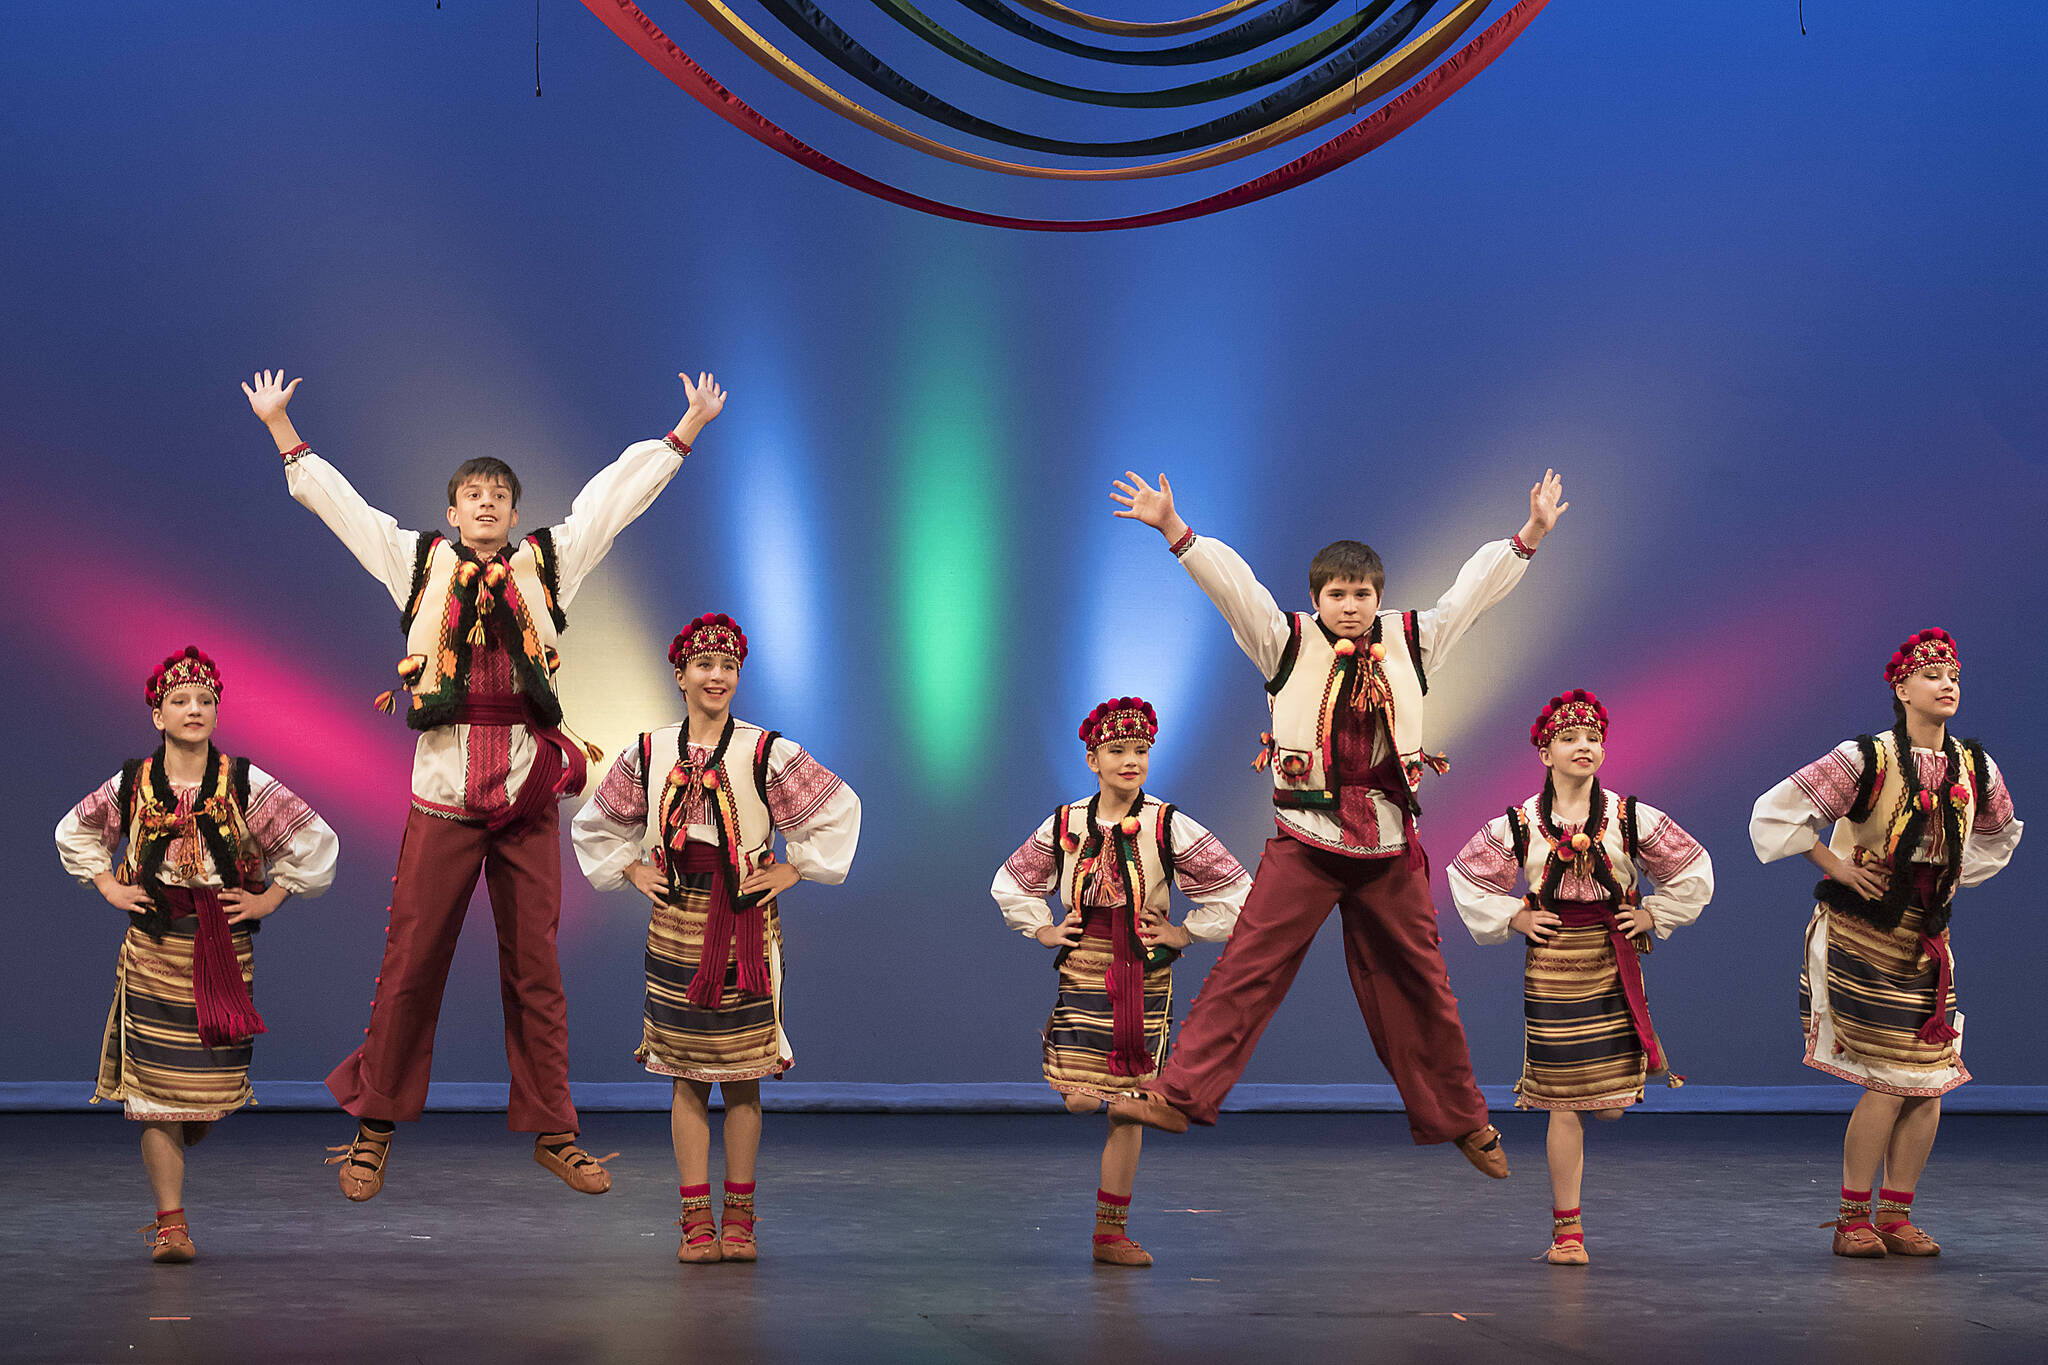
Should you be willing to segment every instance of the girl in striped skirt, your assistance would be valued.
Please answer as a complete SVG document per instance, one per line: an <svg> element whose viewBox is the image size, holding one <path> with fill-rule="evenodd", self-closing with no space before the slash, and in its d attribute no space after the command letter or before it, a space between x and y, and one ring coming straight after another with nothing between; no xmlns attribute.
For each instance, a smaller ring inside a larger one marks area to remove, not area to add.
<svg viewBox="0 0 2048 1365"><path fill-rule="evenodd" d="M1062 806L997 871L991 890L1009 926L1057 952L1058 997L1043 1034L1043 1073L1073 1113L1094 1113L1106 1101L1133 1092L1157 1074L1167 1051L1172 1009L1172 963L1193 939L1220 942L1229 937L1250 886L1249 876L1218 839L1200 825L1142 790L1158 725L1153 707L1139 698L1107 700L1091 712L1079 731L1100 790L1086 801ZM1138 1125L1111 1125L1102 1158L1092 1255L1097 1263L1149 1267L1153 1258L1126 1233L1142 1133ZM1197 904L1178 927L1166 919L1172 885ZM1056 923L1045 900L1056 891L1065 910Z"/></svg>
<svg viewBox="0 0 2048 1365"><path fill-rule="evenodd" d="M1970 1079L1960 1055L1964 1017L1956 1008L1949 920L1955 891L1980 884L2006 866L2023 832L2001 774L1976 740L1957 741L1948 728L1960 701L1960 662L1953 638L1935 628L1913 634L1891 657L1883 675L1893 691L1895 724L1889 732L1848 741L1763 794L1754 808L1750 830L1756 854L1766 863L1800 853L1824 872L1807 932L1800 987L1806 1065L1864 1087L1844 1137L1841 1202L1832 1226L1834 1254L1851 1257L1934 1256L1940 1246L1910 1220L1917 1183L1932 1149L1944 1094Z"/></svg>
<svg viewBox="0 0 2048 1365"><path fill-rule="evenodd" d="M1581 1114L1612 1121L1643 1098L1648 1076L1660 1074L1677 1087L1648 1012L1640 960L1656 939L1696 920L1713 893L1712 862L1704 849L1665 814L1633 797L1613 798L1598 782L1608 724L1606 709L1591 692L1577 689L1550 700L1530 732L1548 773L1542 792L1490 822L1464 847L1447 874L1456 906L1476 942L1491 945L1520 932L1528 941L1525 974L1525 1068L1516 1088L1518 1108L1550 1110L1547 1154L1553 1201L1553 1242L1545 1258L1555 1265L1588 1264L1580 1202L1585 1149ZM1645 878L1656 890L1641 895Z"/></svg>
<svg viewBox="0 0 2048 1365"><path fill-rule="evenodd" d="M641 735L621 756L571 826L581 870L600 891L629 884L651 901L643 1033L637 1055L648 1071L673 1081L672 1133L682 1195L680 1262L756 1261L755 1165L761 1130L760 1079L789 1070L794 1054L782 1027L784 970L778 896L803 880L835 885L845 881L856 850L862 809L855 793L793 741L734 718L730 707L747 653L747 639L730 617L702 616L676 636L668 654L687 707L687 721ZM722 1222L714 1225L709 1183L709 1097L714 1084L723 1091L725 1175ZM778 832L785 841L782 860L772 850Z"/></svg>
<svg viewBox="0 0 2048 1365"><path fill-rule="evenodd" d="M267 1031L250 998L254 932L290 895L318 896L333 880L338 852L336 835L303 801L248 760L224 756L212 744L223 682L213 660L190 646L158 667L144 689L162 743L151 757L130 762L71 810L56 827L56 842L64 869L130 916L117 962L115 995L104 1034L94 1102L121 1101L127 1117L142 1124L141 1158L156 1201L157 1218L143 1229L158 1263L187 1263L197 1256L182 1201L186 1149L200 1142L214 1122L250 1101L248 1074L254 1035Z"/></svg>

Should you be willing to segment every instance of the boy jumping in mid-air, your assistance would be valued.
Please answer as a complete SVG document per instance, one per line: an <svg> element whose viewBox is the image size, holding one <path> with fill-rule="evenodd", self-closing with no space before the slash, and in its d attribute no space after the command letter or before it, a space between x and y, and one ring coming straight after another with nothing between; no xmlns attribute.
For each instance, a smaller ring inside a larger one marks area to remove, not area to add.
<svg viewBox="0 0 2048 1365"><path fill-rule="evenodd" d="M328 1076L329 1090L360 1123L355 1139L335 1156L342 1193L359 1202L381 1191L395 1120L417 1120L426 1100L434 1031L459 928L481 871L496 922L511 1090L507 1126L536 1134L534 1159L576 1190L597 1195L610 1189L609 1172L575 1142L579 1126L567 1078L566 1009L556 948L561 886L557 799L581 793L587 753L563 733L554 677L567 606L623 528L648 508L679 468L694 439L722 410L726 394L707 373L684 383L691 403L668 436L634 444L585 486L563 522L516 540L520 483L508 465L487 455L462 462L447 484L449 536L402 530L300 439L286 411L299 380L264 370L242 389L277 444L292 495L320 517L399 605L408 651L397 668L411 699L406 722L420 734L383 958L365 1042Z"/></svg>
<svg viewBox="0 0 2048 1365"><path fill-rule="evenodd" d="M1191 1120L1212 1125L1334 903L1341 910L1348 972L1376 1052L1402 1094L1417 1144L1455 1141L1474 1166L1495 1179L1508 1175L1505 1155L1471 1071L1468 1046L1441 954L1426 865L1415 827L1415 790L1424 768L1446 766L1423 750L1424 700L1432 674L1478 616L1510 592L1563 509L1561 478L1550 470L1529 492L1529 519L1515 537L1481 546L1434 608L1418 612L1380 611L1385 569L1375 551L1357 541L1338 541L1317 552L1309 568L1315 613L1284 612L1242 559L1220 541L1195 535L1178 513L1165 475L1155 489L1133 471L1116 483L1117 514L1159 529L1184 567L1222 612L1238 643L1264 677L1274 721L1259 766L1271 766L1278 832L1269 839L1236 930L1202 987L1156 1085L1112 1104L1112 1118L1179 1133Z"/></svg>

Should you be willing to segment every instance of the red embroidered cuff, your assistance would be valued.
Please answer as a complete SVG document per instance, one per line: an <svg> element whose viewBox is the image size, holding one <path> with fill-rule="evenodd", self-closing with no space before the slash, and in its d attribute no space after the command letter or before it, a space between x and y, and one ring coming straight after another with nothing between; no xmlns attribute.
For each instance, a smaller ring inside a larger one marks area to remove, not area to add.
<svg viewBox="0 0 2048 1365"><path fill-rule="evenodd" d="M310 452L310 444L302 441L295 446L280 453L281 458L286 465L294 464L299 458Z"/></svg>
<svg viewBox="0 0 2048 1365"><path fill-rule="evenodd" d="M1171 544L1171 553L1177 558L1183 556L1196 540L1196 533L1189 527L1182 536Z"/></svg>
<svg viewBox="0 0 2048 1365"><path fill-rule="evenodd" d="M1517 532L1511 539L1511 548L1518 557L1524 560L1530 560L1536 551L1536 547L1525 544Z"/></svg>
<svg viewBox="0 0 2048 1365"><path fill-rule="evenodd" d="M690 444L681 440L671 431L662 438L679 456L688 456L693 449Z"/></svg>

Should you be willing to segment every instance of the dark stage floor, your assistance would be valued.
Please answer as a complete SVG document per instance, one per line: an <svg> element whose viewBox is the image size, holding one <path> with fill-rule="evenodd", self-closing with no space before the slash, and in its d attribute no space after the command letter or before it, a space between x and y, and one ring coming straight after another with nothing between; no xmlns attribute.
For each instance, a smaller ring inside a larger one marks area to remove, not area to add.
<svg viewBox="0 0 2048 1365"><path fill-rule="evenodd" d="M1224 1362L1519 1360L1578 1362L1852 1360L1868 1364L2048 1360L2048 1206L2039 1194L2048 1119L1951 1117L1923 1189L1924 1223L1948 1248L1937 1261L1835 1260L1817 1224L1832 1211L1840 1118L1637 1115L1592 1134L1586 1203L1594 1266L1572 1271L1531 1262L1548 1242L1540 1118L1505 1116L1515 1177L1488 1183L1447 1148L1414 1149L1398 1115L1240 1115L1183 1139L1150 1135L1131 1223L1160 1263L1148 1272L1095 1268L1087 1257L1101 1118L769 1115L761 1182L764 1258L757 1266L678 1267L665 1115L589 1115L593 1150L623 1149L611 1195L579 1197L543 1173L495 1115L438 1115L400 1136L386 1193L364 1207L342 1201L320 1157L350 1130L341 1116L260 1112L235 1116L195 1153L187 1201L203 1258L191 1267L154 1267L131 1229L151 1216L130 1126L112 1115L6 1116L4 1300L0 1357L10 1361L890 1361Z"/></svg>

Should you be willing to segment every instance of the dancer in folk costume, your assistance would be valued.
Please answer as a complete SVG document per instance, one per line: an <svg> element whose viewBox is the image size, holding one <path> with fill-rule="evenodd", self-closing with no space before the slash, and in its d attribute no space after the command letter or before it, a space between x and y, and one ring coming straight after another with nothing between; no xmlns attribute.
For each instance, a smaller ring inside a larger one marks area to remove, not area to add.
<svg viewBox="0 0 2048 1365"><path fill-rule="evenodd" d="M610 1174L576 1142L579 1126L567 1075L566 1010L556 946L560 904L559 798L581 794L590 752L565 734L554 678L568 607L621 531L647 509L680 467L700 431L722 411L726 395L708 374L684 383L690 399L685 417L663 438L635 443L583 488L563 522L518 538L520 483L507 464L491 456L460 464L447 484L447 523L455 537L409 531L364 501L343 475L302 442L286 410L300 380L264 370L242 389L276 441L292 496L318 514L397 604L408 650L397 671L411 697L405 720L419 735L382 963L364 1043L329 1074L327 1087L359 1124L353 1142L334 1150L341 1191L352 1201L371 1199L382 1189L395 1122L419 1118L427 1096L434 1031L458 934L480 873L486 881L497 931L510 1087L507 1127L535 1134L534 1159L574 1190L597 1195L610 1189ZM394 694L378 697L379 709L392 709Z"/></svg>
<svg viewBox="0 0 2048 1365"><path fill-rule="evenodd" d="M1058 998L1043 1033L1043 1072L1070 1112L1084 1114L1155 1079L1167 1049L1173 998L1172 963L1192 940L1227 941L1251 884L1248 875L1217 837L1173 806L1143 791L1158 723L1153 706L1137 697L1107 700L1091 712L1078 731L1100 790L1086 801L1061 806L996 872L991 891L1010 927L1057 951ZM1126 1234L1143 1128L1112 1124L1103 1152L1093 1240L1093 1260L1111 1265L1150 1266L1153 1257ZM1178 926L1167 919L1172 886L1197 904ZM1045 903L1057 893L1065 913L1056 923Z"/></svg>
<svg viewBox="0 0 2048 1365"><path fill-rule="evenodd" d="M1516 1088L1518 1107L1550 1111L1547 1151L1553 1205L1550 1264L1587 1265L1581 1202L1585 1142L1581 1114L1612 1121L1643 1098L1648 1076L1662 1073L1668 1086L1678 1086L1649 1015L1640 960L1656 939L1696 920L1713 893L1713 871L1708 853L1666 814L1631 796L1616 798L1598 782L1609 721L1606 709L1592 693L1577 688L1546 703L1529 734L1547 771L1543 790L1487 824L1469 841L1448 870L1455 905L1476 942L1495 945L1518 933L1528 940L1525 974L1525 1068ZM1645 879L1655 888L1647 897L1640 892Z"/></svg>
<svg viewBox="0 0 2048 1365"><path fill-rule="evenodd" d="M304 802L249 760L222 754L212 743L224 683L212 659L191 646L165 660L145 683L145 697L163 741L150 757L131 761L71 810L56 827L56 842L64 869L131 916L117 961L115 995L105 1032L94 1102L120 1100L128 1118L142 1123L141 1154L158 1213L144 1231L157 1263L187 1263L197 1256L182 1201L186 1149L203 1140L214 1122L251 1101L248 1073L255 1035L267 1031L251 1000L254 936L263 920L292 895L317 896L333 881L338 851L336 835Z"/></svg>
<svg viewBox="0 0 2048 1365"><path fill-rule="evenodd" d="M1749 833L1764 863L1801 853L1824 873L1806 936L1800 991L1806 1064L1864 1087L1844 1137L1841 1202L1832 1226L1834 1254L1853 1257L1938 1256L1940 1246L1911 1220L1915 1192L1936 1136L1943 1095L1971 1078L1961 1059L1963 1015L1956 1008L1949 924L1954 894L1991 878L2008 863L2023 831L2000 771L1976 739L1958 740L1948 729L1961 697L1957 643L1943 630L1914 633L1892 654L1883 674L1893 693L1894 727L1845 742L1763 794L1754 807Z"/></svg>
<svg viewBox="0 0 2048 1365"><path fill-rule="evenodd" d="M584 875L601 891L629 884L653 902L647 945L644 1026L637 1056L650 1072L673 1079L672 1136L681 1186L683 1235L677 1258L684 1263L756 1260L755 1166L761 1132L760 1080L789 1070L795 1060L783 1027L784 962L778 897L803 880L832 885L844 882L856 853L862 808L854 791L795 742L733 717L731 707L748 651L746 636L728 616L710 613L676 635L668 655L686 704L687 720L643 735L618 760L572 823L574 848ZM714 1084L722 1091L725 1170L722 1220L715 1226L709 1184L709 1098ZM782 860L772 850L777 832L785 840Z"/></svg>
<svg viewBox="0 0 2048 1365"><path fill-rule="evenodd" d="M1116 484L1117 514L1159 529L1183 567L1216 605L1265 681L1274 722L1259 766L1271 766L1278 835L1268 841L1239 925L1196 1000L1156 1084L1112 1104L1112 1119L1182 1132L1189 1121L1212 1124L1334 904L1341 908L1348 975L1376 1051L1400 1090L1417 1144L1454 1142L1471 1163L1493 1179L1509 1174L1504 1151L1473 1076L1467 1043L1442 957L1424 855L1416 829L1416 788L1425 769L1444 770L1446 761L1424 750L1424 700L1432 677L1473 622L1514 587L1562 510L1560 478L1551 470L1529 493L1529 519L1516 536L1480 547L1436 606L1422 611L1380 611L1385 571L1377 553L1357 541L1338 541L1315 554L1308 572L1315 613L1284 612L1242 559L1221 542L1196 535L1178 513L1165 476L1155 489L1134 472Z"/></svg>

